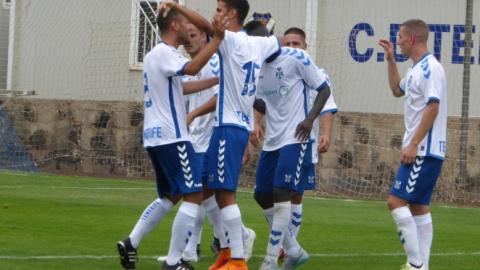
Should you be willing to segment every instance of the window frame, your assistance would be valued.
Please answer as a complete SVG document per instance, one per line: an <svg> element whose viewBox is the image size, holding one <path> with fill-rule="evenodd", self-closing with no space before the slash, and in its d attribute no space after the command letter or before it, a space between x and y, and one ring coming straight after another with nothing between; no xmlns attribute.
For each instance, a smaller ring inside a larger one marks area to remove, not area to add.
<svg viewBox="0 0 480 270"><path fill-rule="evenodd" d="M9 10L11 7L11 2L14 0L3 0L3 8Z"/></svg>
<svg viewBox="0 0 480 270"><path fill-rule="evenodd" d="M141 61L138 58L141 48L142 49L139 45L139 40L141 36L140 33L140 24L142 13L138 5L144 2L150 2L150 4L158 4L158 1L152 0L132 0L131 17L131 27L130 44L129 61L129 65L131 70L143 70L143 61ZM146 51L142 57L142 60L146 53L147 53ZM150 31L147 33L150 35Z"/></svg>

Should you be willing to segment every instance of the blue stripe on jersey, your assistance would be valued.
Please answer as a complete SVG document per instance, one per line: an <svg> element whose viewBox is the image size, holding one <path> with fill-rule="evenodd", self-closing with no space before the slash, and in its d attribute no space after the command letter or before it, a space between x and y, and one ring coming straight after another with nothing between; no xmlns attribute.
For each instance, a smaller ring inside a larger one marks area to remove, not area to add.
<svg viewBox="0 0 480 270"><path fill-rule="evenodd" d="M223 57L219 50L217 52L219 58L220 66L219 86L219 105L217 109L218 111L218 120L219 126L223 125L223 121L224 93L224 68Z"/></svg>
<svg viewBox="0 0 480 270"><path fill-rule="evenodd" d="M427 103L428 104L431 102L435 102L440 103L440 99L436 97L429 97L429 99Z"/></svg>
<svg viewBox="0 0 480 270"><path fill-rule="evenodd" d="M181 136L178 121L177 117L176 112L174 101L173 86L173 82L172 77L168 77L169 85L169 95L170 107L174 124L177 138L181 138Z"/></svg>
<svg viewBox="0 0 480 270"><path fill-rule="evenodd" d="M433 126L429 131L428 135L427 144L426 155L429 156L431 155L430 151L432 138L433 128Z"/></svg>
<svg viewBox="0 0 480 270"><path fill-rule="evenodd" d="M308 106L307 91L307 87L305 81L303 81L303 85L304 87L303 91L304 97L304 107L305 117L309 116L308 115Z"/></svg>
<svg viewBox="0 0 480 270"><path fill-rule="evenodd" d="M317 88L316 89L317 92L319 92L323 89L328 86L328 82L326 80L323 84L322 82L322 85L321 85Z"/></svg>
<svg viewBox="0 0 480 270"><path fill-rule="evenodd" d="M428 156L442 160L446 159L444 157L433 154L430 153Z"/></svg>
<svg viewBox="0 0 480 270"><path fill-rule="evenodd" d="M323 111L320 113L320 117L321 116L325 114L330 113L334 114L338 112L338 110L336 109L331 109L329 110Z"/></svg>

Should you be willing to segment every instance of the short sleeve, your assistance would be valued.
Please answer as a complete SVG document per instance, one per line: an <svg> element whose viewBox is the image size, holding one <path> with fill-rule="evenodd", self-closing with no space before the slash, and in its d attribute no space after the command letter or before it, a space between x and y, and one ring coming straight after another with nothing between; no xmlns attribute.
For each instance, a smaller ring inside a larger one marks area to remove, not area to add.
<svg viewBox="0 0 480 270"><path fill-rule="evenodd" d="M443 75L440 69L431 69L423 73L421 84L421 89L425 89L424 90L425 103L428 103L432 101L441 102L442 93L443 89L442 85Z"/></svg>
<svg viewBox="0 0 480 270"><path fill-rule="evenodd" d="M189 60L179 53L179 51L173 48L167 46L163 46L161 53L155 61L158 61L158 65L162 72L164 74L168 77L173 76L183 76L185 67L189 62Z"/></svg>
<svg viewBox="0 0 480 270"><path fill-rule="evenodd" d="M330 84L328 75L317 67L311 58L305 51L297 49L293 56L297 59L296 64L301 76L310 89L313 89L319 91L327 87L330 87Z"/></svg>
<svg viewBox="0 0 480 270"><path fill-rule="evenodd" d="M338 112L338 108L334 100L333 95L334 94L330 94L330 95L325 104L320 114L321 115L328 113L330 113L334 114Z"/></svg>
<svg viewBox="0 0 480 270"><path fill-rule="evenodd" d="M256 43L255 42L257 49L261 54L261 58L262 62L264 62L268 59L274 58L275 56L280 54L281 50L281 47L279 39L275 36L271 36L269 37L253 37Z"/></svg>

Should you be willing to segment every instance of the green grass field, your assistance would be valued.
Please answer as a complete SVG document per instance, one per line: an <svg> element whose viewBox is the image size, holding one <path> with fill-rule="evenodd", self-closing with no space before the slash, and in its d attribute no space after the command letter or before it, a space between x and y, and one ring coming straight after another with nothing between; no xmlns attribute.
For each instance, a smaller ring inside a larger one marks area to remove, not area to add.
<svg viewBox="0 0 480 270"><path fill-rule="evenodd" d="M0 269L70 269L121 269L114 244L128 234L144 209L156 196L154 182L116 180L4 172L0 172ZM306 198L304 204L304 216L299 241L312 257L301 269L389 270L398 269L405 261L393 222L383 202L371 201L351 201L332 199ZM435 233L430 270L468 269L480 269L480 208L432 205ZM245 224L258 232L254 252L255 256L249 263L250 269L257 269L265 252L268 233L267 225L260 209L255 203L249 190L239 190L238 199ZM155 257L167 253L171 222L176 211L172 211L162 223L143 241L139 250L140 258L137 269L161 269ZM211 230L206 222L202 243L203 259L195 265L197 269L206 269L215 260L209 248Z"/></svg>

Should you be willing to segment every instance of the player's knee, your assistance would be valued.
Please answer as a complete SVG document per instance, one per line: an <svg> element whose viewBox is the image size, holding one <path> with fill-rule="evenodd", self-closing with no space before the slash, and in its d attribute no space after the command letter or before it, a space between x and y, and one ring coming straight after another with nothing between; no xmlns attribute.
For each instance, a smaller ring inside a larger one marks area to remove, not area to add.
<svg viewBox="0 0 480 270"><path fill-rule="evenodd" d="M274 188L273 195L274 202L277 203L283 202L290 201L290 197L291 195L290 190L282 188Z"/></svg>
<svg viewBox="0 0 480 270"><path fill-rule="evenodd" d="M268 209L273 207L273 194L257 193L256 191L254 194L254 198L257 203L263 208L261 209Z"/></svg>
<svg viewBox="0 0 480 270"><path fill-rule="evenodd" d="M299 193L295 192L292 192L291 195L291 200L292 204L300 204L302 203L302 199L303 195Z"/></svg>

